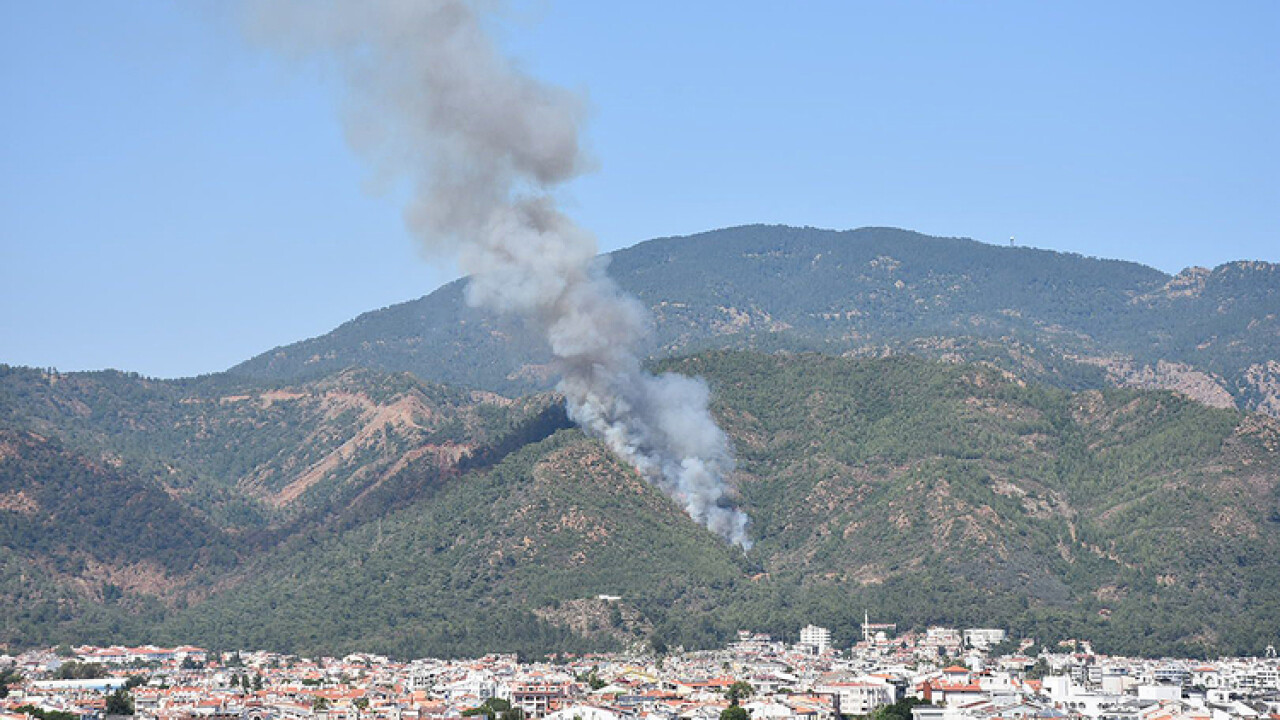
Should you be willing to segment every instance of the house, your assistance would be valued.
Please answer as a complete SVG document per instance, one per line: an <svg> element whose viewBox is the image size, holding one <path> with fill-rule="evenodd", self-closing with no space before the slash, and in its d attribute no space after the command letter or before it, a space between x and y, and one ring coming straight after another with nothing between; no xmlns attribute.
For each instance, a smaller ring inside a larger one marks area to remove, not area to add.
<svg viewBox="0 0 1280 720"><path fill-rule="evenodd" d="M895 701L896 689L892 684L881 679L869 677L847 682L828 682L815 688L816 692L830 694L836 698L836 712L841 715L865 715L881 705L891 704Z"/></svg>
<svg viewBox="0 0 1280 720"><path fill-rule="evenodd" d="M548 683L531 684L519 684L512 688L510 701L513 707L519 707L524 713L526 718L541 718L556 710L567 695L566 687L560 684Z"/></svg>

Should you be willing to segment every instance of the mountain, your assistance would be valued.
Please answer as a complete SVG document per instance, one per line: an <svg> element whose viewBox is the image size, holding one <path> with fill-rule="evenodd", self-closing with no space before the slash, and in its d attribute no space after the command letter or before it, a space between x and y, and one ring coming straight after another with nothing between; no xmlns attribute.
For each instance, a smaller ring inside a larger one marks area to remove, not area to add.
<svg viewBox="0 0 1280 720"><path fill-rule="evenodd" d="M164 382L116 372L62 374L0 365L0 601L16 612L4 613L0 644L69 640L110 642L121 637L144 637L167 613L201 602L247 558L271 551L289 539L321 527L342 528L378 517L434 482L499 461L505 454L568 424L559 405L546 395L514 400L489 393L449 389L407 376L354 369L304 383L262 384L224 376Z"/></svg>
<svg viewBox="0 0 1280 720"><path fill-rule="evenodd" d="M1036 637L1065 633L1097 637L1103 647L1194 653L1225 645L1262 647L1254 638L1280 634L1274 585L1280 539L1279 422L1263 416L1213 409L1168 392L1121 390L1069 392L1012 381L995 369L898 358L856 361L820 356L784 357L720 352L673 362L668 367L712 378L718 414L737 445L744 476L739 481L759 537L758 551L770 575L849 596L829 614L833 626L854 628L861 597L880 613L918 626L942 617L953 623L1003 622ZM1187 624L1193 614L1212 621Z"/></svg>
<svg viewBox="0 0 1280 720"><path fill-rule="evenodd" d="M717 351L664 361L660 368L704 376L713 385L716 415L738 448L738 500L753 519L754 549L745 556L699 526L600 445L568 426L553 395L514 400L427 384L407 376L359 370L292 384L246 386L244 380L155 381L129 376L53 376L12 368L0 381L7 395L0 514L8 530L0 593L20 611L5 621L10 645L86 638L258 646L312 653L364 649L404 656L603 649L643 644L705 646L722 642L742 627L789 635L808 621L831 626L840 642L852 640L863 609L911 628L934 623L1004 626L1033 637L1091 637L1102 651L1195 654L1259 651L1280 627L1280 422L1262 415L1211 408L1171 392L1131 389L1067 391L1013 378L998 368L901 356L878 358ZM358 393L377 408L399 407L408 397L433 408L416 419L416 440L365 444L364 460L339 476L329 504L274 506L259 467L308 469L264 452L237 474L219 475L191 448L244 424L238 443L250 450L282 430L268 421L277 403L297 402L316 459L362 435L377 412L303 413L332 401L332 393ZM266 531L215 522L195 494L163 482L174 475L218 483L260 509ZM466 451L447 463L433 450L443 426ZM149 582L116 581L149 561ZM624 597L617 606L594 600L600 593Z"/></svg>
<svg viewBox="0 0 1280 720"><path fill-rule="evenodd" d="M668 362L664 367L707 377L715 389L716 412L739 449L741 502L754 520L755 549L744 558L695 525L597 443L570 429L514 453L490 472L463 477L374 524L332 533L296 552L274 554L251 566L245 583L174 620L176 634L303 649L371 647L403 655L535 648L559 626L565 648L611 647L620 640L605 627L584 636L564 606L614 594L664 642L704 646L723 642L744 626L788 636L808 621L831 626L839 641L852 641L864 608L911 628L933 623L1005 626L1034 637L1089 637L1104 651L1195 654L1259 651L1280 627L1280 422L1207 407L1169 392L1128 390L1070 392L1021 384L990 368L908 358L864 359L718 352ZM634 628L619 615L613 618L625 635Z"/></svg>
<svg viewBox="0 0 1280 720"><path fill-rule="evenodd" d="M175 600L184 586L207 581L237 564L237 547L206 520L172 498L156 484L111 463L71 451L57 441L31 432L0 429L0 605L6 608L0 631L0 645L15 642L54 642L85 630L88 636L103 640L118 632L136 632L161 617L162 600Z"/></svg>
<svg viewBox="0 0 1280 720"><path fill-rule="evenodd" d="M1214 269L1190 268L1174 277L1140 264L1018 247L998 247L964 239L932 237L891 228L867 228L843 232L778 226L744 226L684 237L655 239L608 255L608 274L652 309L656 326L650 352L659 358L718 348L869 354L894 352L993 364L1027 379L1071 389L1129 386L1173 389L1214 406L1250 409L1280 415L1280 265L1237 261ZM426 380L509 393L546 389L555 381L547 351L522 323L467 307L460 280L418 300L364 314L323 336L269 351L231 369L233 375L274 380L304 378L355 365L411 373Z"/></svg>
<svg viewBox="0 0 1280 720"><path fill-rule="evenodd" d="M192 642L329 653L360 648L403 656L716 645L746 627L788 637L809 621L832 627L838 643L853 640L864 608L903 627L997 625L1037 638L1089 637L1103 651L1155 654L1256 653L1280 632L1280 434L1280 378L1276 265L1241 262L1169 276L1141 265L880 229L845 232L756 226L646 243L612 255L610 273L654 310L653 367L705 377L713 388L714 412L736 447L735 499L753 520L751 552L730 549L567 420L541 342L518 323L467 308L458 282L412 303L366 314L327 335L257 357L224 374L160 381L120 372L69 373L0 366L0 604L0 646L57 642Z"/></svg>
<svg viewBox="0 0 1280 720"><path fill-rule="evenodd" d="M369 495L415 460L437 468L450 467L545 410L548 399L535 397L514 400L488 392L454 389L417 380L414 376L354 368L303 383L267 383L222 376L173 381L155 380L115 371L64 374L0 366L0 425L60 436L75 449L101 456L106 462L127 464L223 528L244 531L279 527L308 513L323 512Z"/></svg>
<svg viewBox="0 0 1280 720"><path fill-rule="evenodd" d="M562 601L588 601L600 593L628 595L729 585L742 574L734 550L689 520L680 508L621 464L609 451L573 430L565 430L512 454L489 472L471 474L437 488L376 521L343 531L310 536L245 568L234 588L174 618L168 628L173 637L191 637L221 644L337 652L376 648L399 656L468 655L499 651L529 653L618 648L618 640L609 633L590 638L547 619Z"/></svg>

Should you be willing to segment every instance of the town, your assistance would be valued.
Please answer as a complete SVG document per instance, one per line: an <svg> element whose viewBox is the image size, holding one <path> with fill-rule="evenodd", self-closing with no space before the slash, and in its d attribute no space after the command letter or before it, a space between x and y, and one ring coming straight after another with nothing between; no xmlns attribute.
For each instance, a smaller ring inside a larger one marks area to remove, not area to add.
<svg viewBox="0 0 1280 720"><path fill-rule="evenodd" d="M200 647L58 647L0 658L0 720L89 720L128 715L144 720L436 720L485 715L487 720L829 720L869 716L878 720L1020 720L1070 718L1097 720L1280 720L1280 661L1271 645L1263 658L1222 658L1214 661L1117 657L1095 653L1089 642L1070 640L1039 646L1033 639L1009 640L1003 630L932 627L923 632L897 632L894 624L863 622L860 640L847 649L833 648L830 630L812 625L799 630L799 642L790 643L745 630L727 648L712 651L564 656L524 662L510 654L465 660L419 659L407 663L363 653L313 659L264 651L211 652Z"/></svg>

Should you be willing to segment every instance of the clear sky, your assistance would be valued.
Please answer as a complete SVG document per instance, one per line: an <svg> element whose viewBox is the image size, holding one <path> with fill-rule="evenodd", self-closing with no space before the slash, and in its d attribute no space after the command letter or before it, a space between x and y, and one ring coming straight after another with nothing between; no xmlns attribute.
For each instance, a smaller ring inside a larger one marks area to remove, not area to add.
<svg viewBox="0 0 1280 720"><path fill-rule="evenodd" d="M654 237L760 222L844 228L888 225L1003 244L1016 235L1019 244L1143 262L1169 272L1242 258L1280 260L1280 2L743 2L615 2L536 0L516 3L498 29L501 43L531 74L585 93L592 111L586 139L601 169L567 188L567 208L611 250ZM290 66L243 41L230 4L99 1L8 2L0 11L0 362L74 369L120 368L162 377L217 371L271 347L322 333L361 312L423 295L453 276L453 268L421 256L401 223L397 193L373 195L368 171L345 146L337 114L342 86L320 69Z"/></svg>

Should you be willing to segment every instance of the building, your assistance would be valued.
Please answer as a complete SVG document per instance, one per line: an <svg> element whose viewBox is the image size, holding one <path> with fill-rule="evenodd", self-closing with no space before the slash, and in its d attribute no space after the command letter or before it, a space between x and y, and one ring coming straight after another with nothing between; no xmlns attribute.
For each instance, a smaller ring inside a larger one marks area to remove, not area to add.
<svg viewBox="0 0 1280 720"><path fill-rule="evenodd" d="M1005 631L1001 629L982 628L964 629L964 642L969 647L985 651L998 644L1004 641L1006 635Z"/></svg>
<svg viewBox="0 0 1280 720"><path fill-rule="evenodd" d="M511 705L522 710L526 718L541 718L558 709L563 701L567 696L566 688L562 685L554 683L530 683L517 685L511 692Z"/></svg>
<svg viewBox="0 0 1280 720"><path fill-rule="evenodd" d="M800 644L809 646L813 648L816 654L824 654L831 648L831 637L829 629L816 626L811 624L800 630Z"/></svg>
<svg viewBox="0 0 1280 720"><path fill-rule="evenodd" d="M852 682L834 682L821 685L816 688L817 692L832 695L836 701L836 712L840 715L866 715L872 712L875 708L895 702L895 686L878 678L863 678Z"/></svg>

